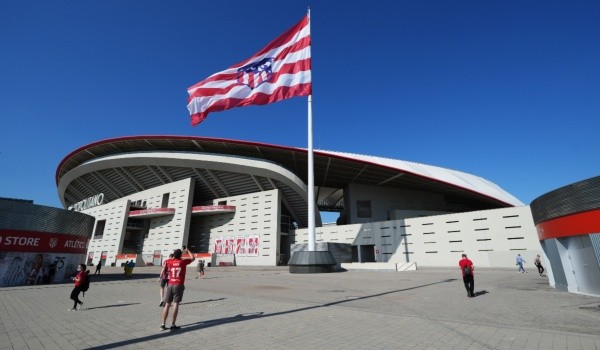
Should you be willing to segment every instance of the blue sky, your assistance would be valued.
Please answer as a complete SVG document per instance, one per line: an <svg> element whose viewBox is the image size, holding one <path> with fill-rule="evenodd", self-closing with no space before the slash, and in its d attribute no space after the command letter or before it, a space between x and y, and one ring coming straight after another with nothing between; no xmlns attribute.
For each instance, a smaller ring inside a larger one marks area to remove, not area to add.
<svg viewBox="0 0 600 350"><path fill-rule="evenodd" d="M191 127L186 105L188 86L249 57L301 19L311 5L314 148L401 159L458 170L487 178L527 204L543 193L600 174L600 121L600 1L319 1L183 1L29 1L7 0L0 2L0 197L31 199L38 204L59 206L54 175L59 162L74 149L107 138L138 135L182 135L218 137L300 147L307 147L306 98L295 98L270 105L246 107L212 114L197 127Z"/></svg>

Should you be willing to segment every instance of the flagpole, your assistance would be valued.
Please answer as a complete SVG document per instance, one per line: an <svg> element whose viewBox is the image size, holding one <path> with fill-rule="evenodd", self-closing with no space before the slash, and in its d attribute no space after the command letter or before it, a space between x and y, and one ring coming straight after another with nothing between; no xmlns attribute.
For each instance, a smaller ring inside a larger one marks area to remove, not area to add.
<svg viewBox="0 0 600 350"><path fill-rule="evenodd" d="M314 188L314 168L313 145L312 109L312 93L308 97L308 170L308 251L315 251L315 240L316 236L315 227L315 211ZM309 7L307 13L308 18L309 34L310 32L310 9ZM312 44L310 44L309 51Z"/></svg>
<svg viewBox="0 0 600 350"><path fill-rule="evenodd" d="M308 148L308 181L307 185L308 225L308 246L306 251L302 250L293 253L288 263L290 269L290 273L318 273L333 272L337 263L331 251L316 251L315 243L316 239L315 222L316 217L315 214L316 208L314 178L313 132L312 109L312 88L308 98ZM310 38L310 8L309 7L307 13L309 36ZM307 47L310 50L312 43ZM312 83L312 74L311 76L311 85Z"/></svg>

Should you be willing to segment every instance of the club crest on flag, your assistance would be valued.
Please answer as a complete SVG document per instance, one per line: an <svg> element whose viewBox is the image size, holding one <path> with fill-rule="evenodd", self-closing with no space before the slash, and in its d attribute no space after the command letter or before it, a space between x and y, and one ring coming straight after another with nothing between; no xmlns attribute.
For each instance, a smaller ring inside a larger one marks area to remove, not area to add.
<svg viewBox="0 0 600 350"><path fill-rule="evenodd" d="M252 89L253 89L264 83L268 81L273 74L272 69L274 58L268 57L256 62L253 62L238 69L238 75L237 79L239 84L245 85Z"/></svg>

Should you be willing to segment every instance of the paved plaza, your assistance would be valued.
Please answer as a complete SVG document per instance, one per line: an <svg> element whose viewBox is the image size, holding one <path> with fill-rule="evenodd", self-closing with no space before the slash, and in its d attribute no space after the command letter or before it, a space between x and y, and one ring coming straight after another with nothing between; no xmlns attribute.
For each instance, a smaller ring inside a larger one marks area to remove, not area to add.
<svg viewBox="0 0 600 350"><path fill-rule="evenodd" d="M16 287L0 289L0 349L301 349L600 349L600 299L553 290L547 284L547 279L533 272L524 275L508 269L477 269L475 277L476 298L467 298L458 269L428 268L409 272L355 271L327 274L290 274L287 267L228 267L208 268L204 279L195 279L195 269L188 268L185 294L177 322L181 329L174 331L159 331L161 309L159 305L158 267L137 267L132 279L123 279L121 268L106 268L94 280L85 297L83 311L67 311L72 305L69 295L73 284Z"/></svg>

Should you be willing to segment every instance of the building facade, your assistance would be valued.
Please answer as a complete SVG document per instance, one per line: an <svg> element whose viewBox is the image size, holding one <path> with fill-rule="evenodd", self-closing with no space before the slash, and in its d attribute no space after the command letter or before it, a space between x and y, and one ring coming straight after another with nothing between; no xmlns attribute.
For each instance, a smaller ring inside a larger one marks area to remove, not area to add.
<svg viewBox="0 0 600 350"><path fill-rule="evenodd" d="M81 147L65 157L57 169L56 180L59 197L64 206L93 216L95 221L88 250L88 263L118 264L133 259L139 264L158 264L173 250L186 245L202 256L220 255L223 261L244 265L283 265L290 259L290 245L305 242L305 229L308 225L307 153L305 149L234 140L194 137L156 136L132 136L101 141ZM314 167L316 211L337 212L339 216L336 226L322 226L317 213L318 240L349 243L354 251L353 258L355 262L409 260L432 266L454 266L457 252L467 251L484 266L508 266L514 252L540 252L539 243L535 240L528 207L495 184L480 177L454 170L399 160L338 152L315 150Z"/></svg>
<svg viewBox="0 0 600 350"><path fill-rule="evenodd" d="M400 220L391 220L339 226L324 226L316 229L316 242L346 243L352 246L352 262L369 262L407 264L415 264L419 266L442 267L455 266L463 253L468 255L475 265L481 267L515 267L515 256L520 253L533 269L532 263L536 255L542 253L533 222L529 206L518 207L408 218ZM302 244L308 242L308 230L301 229L294 232L293 242Z"/></svg>
<svg viewBox="0 0 600 350"><path fill-rule="evenodd" d="M531 204L531 210L541 245L545 254L547 263L546 267L549 279L551 285L558 289L580 294L600 296L600 177L594 177L565 186L538 197Z"/></svg>
<svg viewBox="0 0 600 350"><path fill-rule="evenodd" d="M200 206L192 206L194 187L194 182L189 178L139 192L112 202L85 209L84 212L95 217L96 222L88 250L89 264L95 264L99 259L105 263L119 265L126 261L134 259L138 265L157 265L174 250L186 245L201 257L209 257L212 253L225 254L235 254L236 263L242 265L253 265L276 266L281 249L286 251L280 239L278 220L280 216L280 194L278 190L274 190L220 198Z"/></svg>
<svg viewBox="0 0 600 350"><path fill-rule="evenodd" d="M84 263L90 234L96 218L82 213L39 205L35 205L33 201L27 200L0 198L0 287L57 283L68 281L72 274L76 272L78 264Z"/></svg>

